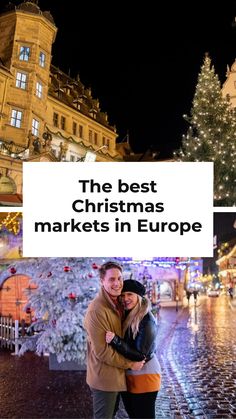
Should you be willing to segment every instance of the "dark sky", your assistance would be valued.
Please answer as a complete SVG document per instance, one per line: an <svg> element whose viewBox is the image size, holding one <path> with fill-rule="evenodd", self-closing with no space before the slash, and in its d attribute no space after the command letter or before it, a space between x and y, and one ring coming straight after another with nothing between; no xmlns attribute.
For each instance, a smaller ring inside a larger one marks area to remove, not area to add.
<svg viewBox="0 0 236 419"><path fill-rule="evenodd" d="M218 248L215 248L214 253L214 258L203 258L203 268L205 274L210 273L218 273L218 266L216 265L216 261L219 257L218 250L221 244L229 241L236 238L236 229L234 225L236 221L236 212L223 212L219 213L214 213L214 234L217 238L217 244Z"/></svg>
<svg viewBox="0 0 236 419"><path fill-rule="evenodd" d="M182 135L188 127L181 116L185 113L189 114L198 76L205 52L209 53L222 82L224 81L227 64L232 64L236 56L236 30L232 26L236 12L236 0L206 0L170 2L156 2L152 1L132 2L125 0L113 1L39 0L39 4L42 10L50 10L58 28L58 34L53 49L53 63L74 77L79 73L81 80L87 87L91 86L93 96L99 98L102 110L108 112L110 122L117 126L120 141L129 132L131 145L135 151L144 151L151 145L160 152L160 157L172 156L172 151L180 144ZM17 5L18 0L11 0Z"/></svg>
<svg viewBox="0 0 236 419"><path fill-rule="evenodd" d="M236 238L236 212L223 212L221 213L215 213L214 216L214 233L217 237L218 242L224 242ZM235 228L234 226L235 223Z"/></svg>

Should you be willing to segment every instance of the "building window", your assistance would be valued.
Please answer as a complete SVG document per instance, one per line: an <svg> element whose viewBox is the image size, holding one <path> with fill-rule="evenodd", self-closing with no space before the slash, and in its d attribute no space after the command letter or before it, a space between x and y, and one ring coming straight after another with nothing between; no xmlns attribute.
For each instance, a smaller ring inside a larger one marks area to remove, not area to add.
<svg viewBox="0 0 236 419"><path fill-rule="evenodd" d="M41 100L42 96L43 87L42 84L40 82L37 82L36 85L36 96L38 96Z"/></svg>
<svg viewBox="0 0 236 419"><path fill-rule="evenodd" d="M46 59L46 55L42 52L40 52L39 57L39 64L41 67L45 67Z"/></svg>
<svg viewBox="0 0 236 419"><path fill-rule="evenodd" d="M65 130L66 124L66 118L63 116L61 116L61 129Z"/></svg>
<svg viewBox="0 0 236 419"><path fill-rule="evenodd" d="M83 138L83 126L81 125L79 125L79 137L82 138Z"/></svg>
<svg viewBox="0 0 236 419"><path fill-rule="evenodd" d="M78 123L74 122L73 123L72 129L73 135L77 135L77 124Z"/></svg>
<svg viewBox="0 0 236 419"><path fill-rule="evenodd" d="M102 140L102 145L106 145L106 139L103 135Z"/></svg>
<svg viewBox="0 0 236 419"><path fill-rule="evenodd" d="M106 144L109 150L110 146L110 141L111 140L107 139Z"/></svg>
<svg viewBox="0 0 236 419"><path fill-rule="evenodd" d="M17 72L16 79L16 87L23 89L27 89L26 88L27 75L23 73L19 72Z"/></svg>
<svg viewBox="0 0 236 419"><path fill-rule="evenodd" d="M22 111L12 109L14 110L12 110L11 119L11 126L13 126L19 128L21 127L22 119L23 114Z"/></svg>
<svg viewBox="0 0 236 419"><path fill-rule="evenodd" d="M75 161L75 156L74 155L70 155L70 161L73 162Z"/></svg>
<svg viewBox="0 0 236 419"><path fill-rule="evenodd" d="M79 110L81 110L81 106L80 99L76 98L77 99L73 100L73 105Z"/></svg>
<svg viewBox="0 0 236 419"><path fill-rule="evenodd" d="M19 59L22 61L29 61L30 52L30 48L25 46L21 46L20 48L20 52Z"/></svg>
<svg viewBox="0 0 236 419"><path fill-rule="evenodd" d="M59 118L58 113L55 113L54 111L53 116L53 125L56 127L58 127L58 122Z"/></svg>
<svg viewBox="0 0 236 419"><path fill-rule="evenodd" d="M0 181L0 194L12 194L16 192L16 185L14 181L10 178L7 176L3 176Z"/></svg>
<svg viewBox="0 0 236 419"><path fill-rule="evenodd" d="M98 134L96 133L94 133L94 144L97 145L98 141Z"/></svg>
<svg viewBox="0 0 236 419"><path fill-rule="evenodd" d="M32 122L32 134L36 136L40 135L39 134L39 121L35 119L33 119Z"/></svg>

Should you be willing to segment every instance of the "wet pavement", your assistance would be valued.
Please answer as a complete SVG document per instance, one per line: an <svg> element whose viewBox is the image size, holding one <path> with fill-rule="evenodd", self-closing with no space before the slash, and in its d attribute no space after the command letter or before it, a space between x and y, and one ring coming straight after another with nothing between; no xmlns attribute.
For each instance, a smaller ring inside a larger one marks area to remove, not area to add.
<svg viewBox="0 0 236 419"><path fill-rule="evenodd" d="M27 418L31 419L38 418L92 418L92 408L91 404L90 391L85 381L85 372L75 371L49 371L48 362L48 357L40 357L32 353L28 353L22 357L13 356L6 352L0 351L0 418L23 419Z"/></svg>
<svg viewBox="0 0 236 419"><path fill-rule="evenodd" d="M235 367L236 349L236 311L234 306L230 306L227 296L212 298L203 296L199 298L196 307L193 302L176 312L175 308L162 308L158 334L158 354L162 369L163 378L162 387L157 399L156 418L190 419L195 418L236 418L236 371ZM90 391L85 382L85 372L48 371L48 357L38 357L32 353L20 358L11 355L7 352L0 351L0 418L32 419L37 418L79 418L83 419L92 418L92 411ZM121 406L116 419L123 419L127 417Z"/></svg>
<svg viewBox="0 0 236 419"><path fill-rule="evenodd" d="M218 298L208 297L200 297L196 305L192 302L181 311L165 339L165 344L161 343L159 354L163 371L163 387L159 394L157 404L156 417L173 418L222 418L236 418L236 372L235 368L236 346L236 313L227 296L222 296Z"/></svg>

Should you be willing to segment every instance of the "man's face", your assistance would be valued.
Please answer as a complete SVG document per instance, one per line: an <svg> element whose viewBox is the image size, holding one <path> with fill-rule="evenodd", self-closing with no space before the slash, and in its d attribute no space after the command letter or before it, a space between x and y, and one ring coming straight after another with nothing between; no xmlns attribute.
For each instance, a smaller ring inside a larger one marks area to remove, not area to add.
<svg viewBox="0 0 236 419"><path fill-rule="evenodd" d="M103 279L101 279L101 283L104 288L110 295L114 297L118 297L121 293L121 292L123 285L123 279L121 271L117 268L112 268L107 270L105 275Z"/></svg>

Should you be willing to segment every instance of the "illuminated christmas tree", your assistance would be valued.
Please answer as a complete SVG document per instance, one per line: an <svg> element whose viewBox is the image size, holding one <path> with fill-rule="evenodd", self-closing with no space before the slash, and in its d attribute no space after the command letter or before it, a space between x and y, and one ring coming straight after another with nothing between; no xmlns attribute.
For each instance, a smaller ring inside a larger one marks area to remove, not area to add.
<svg viewBox="0 0 236 419"><path fill-rule="evenodd" d="M190 125L188 129L187 134L183 136L181 149L174 153L174 157L179 161L202 162L214 162L214 204L217 206L232 205L236 205L236 114L234 109L230 105L229 98L224 98L222 94L220 82L208 55L206 55L199 74L190 117L184 116L184 117Z"/></svg>
<svg viewBox="0 0 236 419"><path fill-rule="evenodd" d="M69 259L57 258L43 258L29 262L24 262L19 266L32 278L32 282L37 288L29 292L26 310L31 310L33 317L33 321L31 328L34 332L33 336L28 337L24 340L20 352L20 356L28 350L35 350L37 354L51 353L56 354L58 362L67 361L76 361L81 364L85 363L86 353L86 335L83 325L84 314L88 305L99 289L98 267L97 263L103 263L103 261L96 259L83 258L78 259L74 258Z"/></svg>

